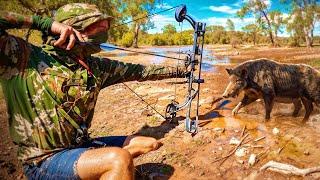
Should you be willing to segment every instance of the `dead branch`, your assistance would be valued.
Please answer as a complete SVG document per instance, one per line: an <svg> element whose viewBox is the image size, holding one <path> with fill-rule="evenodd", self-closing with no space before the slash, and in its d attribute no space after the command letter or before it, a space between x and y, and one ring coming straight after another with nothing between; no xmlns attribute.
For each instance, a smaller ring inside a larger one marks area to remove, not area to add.
<svg viewBox="0 0 320 180"><path fill-rule="evenodd" d="M246 125L245 125L242 130L240 138L241 136L242 138L244 134L246 129Z"/></svg>
<svg viewBox="0 0 320 180"><path fill-rule="evenodd" d="M214 163L218 161L223 160L220 164L220 166L222 165L227 158L234 154L239 147L240 147L244 140L248 137L249 133L247 133L240 141L238 145L227 155L223 157L217 159L212 162Z"/></svg>
<svg viewBox="0 0 320 180"><path fill-rule="evenodd" d="M265 136L258 138L254 140L254 142L258 142L259 141L266 138L266 136Z"/></svg>
<svg viewBox="0 0 320 180"><path fill-rule="evenodd" d="M267 169L276 172L288 175L290 175L305 176L312 173L320 172L320 166L309 168L301 169L296 167L292 165L281 163L273 161L270 161L264 165L260 168L260 171L266 170Z"/></svg>
<svg viewBox="0 0 320 180"><path fill-rule="evenodd" d="M277 152L279 154L280 154L282 150L283 150L285 146L284 146L280 148L279 148Z"/></svg>

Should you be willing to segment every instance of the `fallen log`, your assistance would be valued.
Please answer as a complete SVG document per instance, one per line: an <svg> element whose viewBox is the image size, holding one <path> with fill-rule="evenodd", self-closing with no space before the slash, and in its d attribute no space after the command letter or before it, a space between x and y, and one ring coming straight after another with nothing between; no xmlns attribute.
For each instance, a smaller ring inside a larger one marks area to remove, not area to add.
<svg viewBox="0 0 320 180"><path fill-rule="evenodd" d="M267 169L272 171L288 175L306 176L306 175L318 172L320 172L320 166L309 168L301 169L289 164L286 164L273 161L270 161L264 165L260 168L260 171L267 170Z"/></svg>

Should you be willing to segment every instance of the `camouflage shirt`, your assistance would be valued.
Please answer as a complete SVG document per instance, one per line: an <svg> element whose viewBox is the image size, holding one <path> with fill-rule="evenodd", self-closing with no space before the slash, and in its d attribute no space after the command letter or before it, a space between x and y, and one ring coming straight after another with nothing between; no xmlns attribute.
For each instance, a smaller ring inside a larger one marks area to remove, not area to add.
<svg viewBox="0 0 320 180"><path fill-rule="evenodd" d="M134 80L151 80L160 79L168 77L175 77L174 69L157 66L145 66L137 64L124 63L117 61L89 56L85 60L94 75L89 75L88 70L76 62L72 53L46 45L41 47L30 44L20 38L9 35L5 30L11 28L18 28L29 27L43 31L48 31L53 21L49 18L44 18L37 16L26 17L21 15L5 12L0 12L0 80L2 85L8 108L10 133L14 143L18 145L18 158L24 162L35 158L42 157L65 148L76 147L80 143L76 140L81 125L90 126L98 94L101 89L110 85L125 81Z"/></svg>

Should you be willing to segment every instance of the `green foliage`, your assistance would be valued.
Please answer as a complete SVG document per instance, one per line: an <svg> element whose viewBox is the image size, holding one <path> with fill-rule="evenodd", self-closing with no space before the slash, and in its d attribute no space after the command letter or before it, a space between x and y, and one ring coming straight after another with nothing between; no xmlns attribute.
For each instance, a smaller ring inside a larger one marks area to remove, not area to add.
<svg viewBox="0 0 320 180"><path fill-rule="evenodd" d="M132 27L131 31L134 33L133 44L132 42L133 47L138 47L138 39L141 28L142 28L145 32L148 28L153 26L153 22L151 22L149 18L140 18L142 17L146 17L149 13L154 7L155 1L153 0L134 0L136 1L128 0L122 0L121 2L122 4L120 8L119 8L124 16L131 19L136 20L132 23Z"/></svg>
<svg viewBox="0 0 320 180"><path fill-rule="evenodd" d="M119 43L121 43L119 44L126 47L130 47L132 45L134 37L134 33L132 32L128 32L124 34L123 35Z"/></svg>
<svg viewBox="0 0 320 180"><path fill-rule="evenodd" d="M276 34L278 33L274 30L273 29L272 24L273 26L272 19L270 19L269 5L266 2L268 1L252 0L247 0L241 8L237 13L237 16L241 18L243 18L252 14L255 16L256 20L256 21L261 29L261 30L265 31L265 33L269 35L270 40L271 44L275 46L276 42L275 44L274 34ZM275 29L278 30L278 28Z"/></svg>
<svg viewBox="0 0 320 180"><path fill-rule="evenodd" d="M235 27L233 21L229 19L227 19L227 27L230 31L234 31L235 29Z"/></svg>
<svg viewBox="0 0 320 180"><path fill-rule="evenodd" d="M165 26L164 27L162 30L164 34L173 34L177 32L175 26L171 24L169 24Z"/></svg>
<svg viewBox="0 0 320 180"><path fill-rule="evenodd" d="M300 45L299 41L297 41L299 40L293 37L292 37L290 38L289 39L287 45L290 47L299 47Z"/></svg>
<svg viewBox="0 0 320 180"><path fill-rule="evenodd" d="M288 18L284 19L282 14L276 10L270 11L265 1L247 0L237 13L238 18L254 15L256 22L243 27L242 32L236 31L232 20L228 19L226 23L226 29L222 26L212 25L206 27L205 44L230 44L235 47L240 44L252 43L255 44L265 44L272 41L269 39L272 37L276 43L291 46L299 46L306 43L306 35L304 30L307 30L311 43L320 43L320 37L312 37L313 29L313 24L320 19L320 10L319 3L315 3L315 0L306 1L300 0L280 0L285 3L291 3L292 7ZM122 46L129 47L136 43L137 44L160 46L163 45L189 45L193 43L193 30L189 30L178 32L173 24L168 24L162 29L163 33L149 34L146 31L154 25L148 18L141 18L153 12L154 4L158 1L152 0L122 0L118 1L110 0L103 0L99 1L93 0L39 0L0 0L2 10L6 10L28 15L37 14L44 16L52 16L59 7L68 3L79 2L83 2L97 5L101 11L114 17L109 33L109 37L108 41ZM41 33L37 31L32 31L29 41L35 44L41 44ZM278 30L285 26L286 30L290 33L290 38L281 38L277 37ZM10 30L9 32L20 37L24 37L28 31L24 30ZM140 19L136 22L123 25L123 23L133 19Z"/></svg>
<svg viewBox="0 0 320 180"><path fill-rule="evenodd" d="M289 16L285 21L287 25L286 27L288 32L292 33L293 38L297 39L303 37L304 37L306 43L309 48L313 45L313 34L315 26L315 22L320 20L320 7L319 3L315 0L306 1L302 0L293 0L292 2L292 6L291 11ZM284 0L285 3L288 2Z"/></svg>

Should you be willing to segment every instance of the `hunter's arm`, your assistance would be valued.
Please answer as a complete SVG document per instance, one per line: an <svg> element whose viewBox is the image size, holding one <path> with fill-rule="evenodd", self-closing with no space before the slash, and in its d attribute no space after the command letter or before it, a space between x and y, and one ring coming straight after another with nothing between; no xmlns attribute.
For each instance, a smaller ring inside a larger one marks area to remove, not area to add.
<svg viewBox="0 0 320 180"><path fill-rule="evenodd" d="M182 67L177 69L172 67L167 67L154 65L146 66L139 64L126 63L119 61L103 58L93 62L97 63L91 67L93 71L98 68L101 73L98 75L102 80L102 88L107 87L107 86L121 82L137 80L138 81L154 80L158 80L168 78L180 77L184 77L184 73Z"/></svg>

